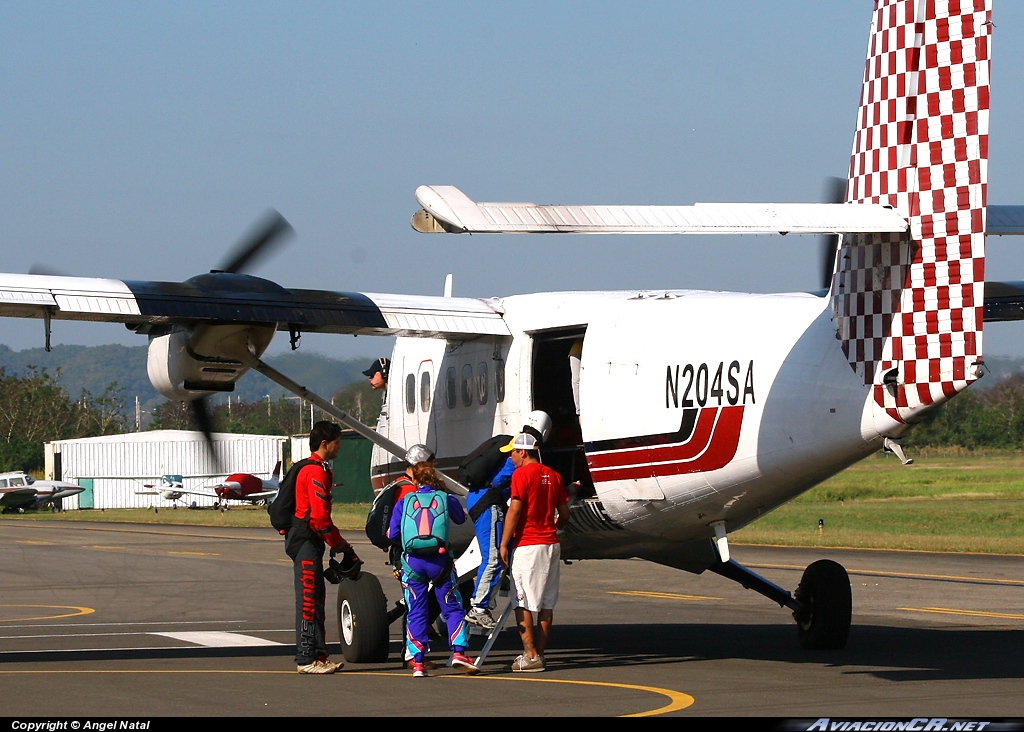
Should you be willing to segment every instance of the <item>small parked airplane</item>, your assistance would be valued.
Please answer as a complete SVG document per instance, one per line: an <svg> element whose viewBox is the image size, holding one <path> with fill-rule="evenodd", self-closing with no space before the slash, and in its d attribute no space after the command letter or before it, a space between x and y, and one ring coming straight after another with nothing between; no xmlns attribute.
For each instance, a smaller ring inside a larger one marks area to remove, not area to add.
<svg viewBox="0 0 1024 732"><path fill-rule="evenodd" d="M26 509L49 507L53 510L59 510L59 500L84 492L84 488L75 484L58 481L37 480L21 471L0 473L0 507L5 511L22 511Z"/></svg>
<svg viewBox="0 0 1024 732"><path fill-rule="evenodd" d="M183 488L183 475L162 475L159 484L144 484L144 490L135 490L136 495L160 495L164 500L177 501L187 495L208 497L217 499L217 506L226 507L229 500L247 502L256 505L265 505L275 497L278 491L282 464L279 460L273 472L274 478L264 479L251 474L239 473L231 474L222 482L197 488Z"/></svg>
<svg viewBox="0 0 1024 732"><path fill-rule="evenodd" d="M447 471L490 435L516 431L530 411L542 408L553 417L556 440L542 452L546 462L581 485L562 536L563 558L643 558L694 573L712 570L792 610L801 646L840 649L847 641L852 609L850 581L843 567L827 559L811 564L791 593L731 559L727 535L883 447L902 455L897 439L936 408L983 376L982 321L1024 320L1024 283L985 283L985 235L1024 234L1024 207L987 205L991 0L875 0L846 188L841 201L828 204L696 204L692 206L540 206L530 203L477 203L452 186L421 186L412 226L420 232L537 233L817 234L836 237L827 286L818 293L758 294L679 290L544 293L486 299L435 297L291 289L241 272L256 254L291 228L275 216L224 266L181 283L0 274L0 316L42 318L48 342L51 318L120 322L150 339L148 369L152 384L169 399L189 401L200 424L210 429L204 400L254 369L374 441L373 478L378 486L403 470L404 444L427 443ZM388 408L373 431L259 359L278 330L288 331L295 347L300 332L398 336L392 359ZM369 573L339 586L339 621L346 658L372 661L388 654L388 623L379 583Z"/></svg>

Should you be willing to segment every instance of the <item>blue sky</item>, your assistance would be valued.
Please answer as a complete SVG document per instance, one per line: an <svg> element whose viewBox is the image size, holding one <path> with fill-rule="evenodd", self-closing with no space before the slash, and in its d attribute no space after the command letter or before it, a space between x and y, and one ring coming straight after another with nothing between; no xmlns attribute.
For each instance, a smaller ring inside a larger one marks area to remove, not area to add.
<svg viewBox="0 0 1024 732"><path fill-rule="evenodd" d="M818 281L817 241L808 237L425 237L408 227L418 184L455 184L476 200L528 200L540 203L691 203L695 201L818 201L824 177L847 171L871 11L868 0L843 2L487 3L103 3L2 2L0 13L0 270L25 273L36 262L73 275L178 281L215 267L244 230L268 207L278 208L297 229L297 239L254 272L288 286L440 295L445 273L454 272L456 295L489 296L558 289L697 288L764 291L814 290ZM1024 154L1024 6L1000 1L995 10L989 201L1024 204L1020 175ZM55 343L145 343L120 326L54 323ZM1024 241L992 238L987 272L990 279L1024 279ZM304 347L336 355L373 354L387 345L377 339L325 336L304 340ZM996 325L986 331L986 353L1024 355L1024 326ZM0 322L0 341L17 348L42 345L39 322Z"/></svg>

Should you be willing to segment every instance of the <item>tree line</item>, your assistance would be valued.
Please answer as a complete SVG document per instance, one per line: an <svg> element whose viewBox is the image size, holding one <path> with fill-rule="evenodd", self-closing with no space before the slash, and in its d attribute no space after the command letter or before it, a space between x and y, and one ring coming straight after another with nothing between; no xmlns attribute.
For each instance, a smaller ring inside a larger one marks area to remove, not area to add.
<svg viewBox="0 0 1024 732"><path fill-rule="evenodd" d="M954 446L970 449L989 448L1024 449L1024 374L1015 374L1001 380L988 390L968 389L930 414L902 441L906 445L917 447Z"/></svg>
<svg viewBox="0 0 1024 732"><path fill-rule="evenodd" d="M21 470L29 471L42 469L44 461L44 441L120 433L127 428L127 420L123 412L124 400L123 391L114 382L98 397L83 390L77 399L72 398L58 380L61 373L51 373L42 368L31 367L22 375L10 375L0 366L0 471Z"/></svg>
<svg viewBox="0 0 1024 732"><path fill-rule="evenodd" d="M0 471L18 470L35 471L43 469L45 441L122 433L134 428L130 407L126 411L124 390L113 382L98 396L84 390L74 399L59 382L60 371L52 373L43 368L30 367L23 375L12 375L0 366ZM930 414L902 440L909 447L953 446L971 450L981 448L1024 449L1024 374L1016 374L1003 379L986 391L968 389ZM256 434L302 434L309 431L312 421L329 417L294 398L252 400L222 399L210 407L215 432ZM336 392L332 402L364 423L375 425L381 406L383 393L372 391L364 380ZM196 429L188 404L166 401L157 406L149 416L147 429Z"/></svg>
<svg viewBox="0 0 1024 732"><path fill-rule="evenodd" d="M16 470L39 471L44 467L44 442L122 433L135 430L132 405L127 405L123 389L113 382L98 396L84 390L74 399L59 381L61 371L49 372L46 368L30 367L21 374L10 374L0 366L0 472ZM310 405L294 398L282 397L274 400L268 398L248 401L235 398L219 401L210 407L214 431L234 433L287 435L306 433L311 427ZM374 425L381 408L382 393L371 391L367 382L362 381L340 390L333 398L334 404L362 421ZM157 406L148 417L147 429L196 429L189 407L184 403L165 401ZM315 408L312 415L313 420L330 418Z"/></svg>
<svg viewBox="0 0 1024 732"><path fill-rule="evenodd" d="M310 409L310 404L295 397L281 397L275 400L267 398L248 401L227 395L208 407L215 432L283 435L308 433L314 421L334 419L317 408ZM333 396L332 403L361 421L375 426L382 404L382 393L371 391L368 382L361 381L343 389ZM155 408L148 423L148 429L198 429L188 403L165 401Z"/></svg>

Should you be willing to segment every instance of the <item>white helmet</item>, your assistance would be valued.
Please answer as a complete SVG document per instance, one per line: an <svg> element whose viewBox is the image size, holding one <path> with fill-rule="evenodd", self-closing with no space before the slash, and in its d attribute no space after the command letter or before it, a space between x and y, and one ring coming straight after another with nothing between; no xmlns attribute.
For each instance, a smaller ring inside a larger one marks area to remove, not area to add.
<svg viewBox="0 0 1024 732"><path fill-rule="evenodd" d="M541 437L541 442L546 441L551 433L552 423L550 416L545 412L541 410L534 410L527 415L524 424L524 428L529 427L537 431Z"/></svg>
<svg viewBox="0 0 1024 732"><path fill-rule="evenodd" d="M429 450L426 445L420 444L414 444L407 451L405 457L406 462L411 466L424 462L431 461L435 459L434 453Z"/></svg>

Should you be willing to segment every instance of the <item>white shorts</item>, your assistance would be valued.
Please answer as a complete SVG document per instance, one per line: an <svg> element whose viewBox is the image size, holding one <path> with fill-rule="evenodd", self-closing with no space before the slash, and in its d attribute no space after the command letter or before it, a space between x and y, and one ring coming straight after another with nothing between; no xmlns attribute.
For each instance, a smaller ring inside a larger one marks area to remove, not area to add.
<svg viewBox="0 0 1024 732"><path fill-rule="evenodd" d="M559 581L560 543L517 547L514 551L511 564L512 584L511 589L514 599L514 607L521 607L533 613L554 609L558 597Z"/></svg>

